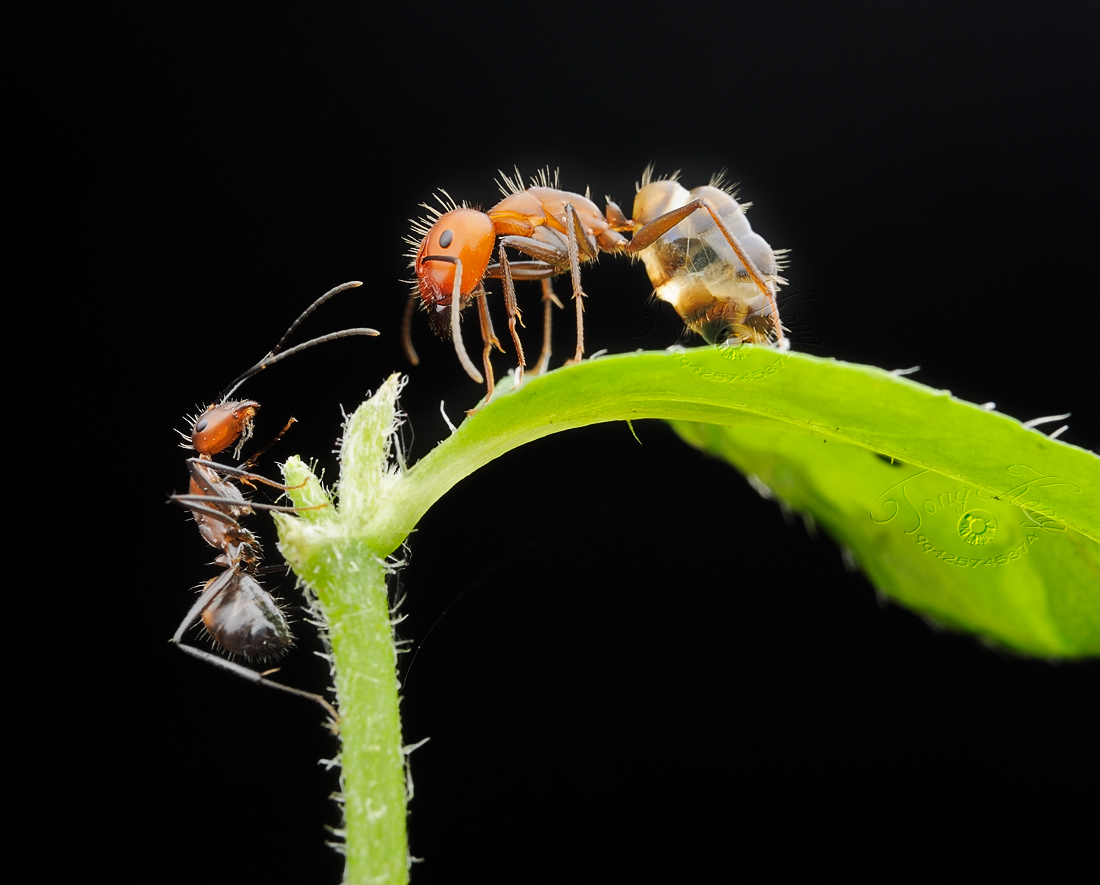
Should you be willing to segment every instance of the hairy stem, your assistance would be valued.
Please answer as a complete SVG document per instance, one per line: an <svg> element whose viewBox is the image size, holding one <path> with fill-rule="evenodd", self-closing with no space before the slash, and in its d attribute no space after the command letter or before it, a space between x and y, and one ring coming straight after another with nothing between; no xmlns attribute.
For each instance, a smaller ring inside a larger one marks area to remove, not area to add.
<svg viewBox="0 0 1100 885"><path fill-rule="evenodd" d="M398 387L394 377L349 421L342 456L341 506L304 511L299 517L280 518L281 549L288 562L316 595L333 661L340 725L345 847L347 859L346 883L407 883L406 784L400 717L395 645L386 580L390 568L365 537L352 531L393 477L387 462ZM313 507L328 500L319 483L299 459L290 459L284 470L289 485L301 485L291 493L296 506Z"/></svg>

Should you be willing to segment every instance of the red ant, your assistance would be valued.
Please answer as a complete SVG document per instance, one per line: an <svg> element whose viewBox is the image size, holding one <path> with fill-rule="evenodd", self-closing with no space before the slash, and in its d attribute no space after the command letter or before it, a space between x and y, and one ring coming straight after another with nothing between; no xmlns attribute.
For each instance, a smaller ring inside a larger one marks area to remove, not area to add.
<svg viewBox="0 0 1100 885"><path fill-rule="evenodd" d="M557 179L544 172L524 190L518 172L514 179L502 173L504 198L486 212L457 206L445 191L439 199L444 213L424 203L430 217L411 222L419 239L407 238L416 280L406 308L402 337L408 359L415 365L419 362L411 340L411 317L418 298L429 315L430 326L442 337L451 334L459 361L474 381L484 381L464 350L460 329L460 311L477 298L483 343L483 363L487 378L487 401L495 388L489 357L492 346L504 352L493 330L486 303L484 277L503 278L506 311L521 376L526 362L515 324L523 321L515 298L514 279L542 279L545 310L544 345L536 371L544 371L549 360L550 302L555 301L548 278L570 271L577 316L577 347L571 363L583 359L583 292L580 282L580 262L595 260L600 252L636 255L652 246L698 209L706 210L760 295L774 307L774 293L707 196L700 196L677 205L670 203L661 214L654 213L644 222L627 219L617 205L608 198L606 215L587 197L558 189ZM530 257L532 261L510 262L505 250L509 247ZM490 264L493 248L497 246L497 264ZM634 232L628 241L621 232Z"/></svg>
<svg viewBox="0 0 1100 885"><path fill-rule="evenodd" d="M229 386L215 405L210 405L192 423L184 445L199 453L187 461L190 477L189 494L171 496L170 500L191 510L203 540L220 551L214 562L225 570L208 582L171 639L184 651L255 682L316 701L337 721L336 711L322 696L267 680L272 671L258 672L207 651L183 643L184 633L201 618L209 636L229 654L261 659L276 658L293 646L293 637L281 607L256 578L270 569L261 566L262 549L254 535L239 522L255 509L295 513L298 508L249 502L232 480L247 484L258 482L285 491L289 488L249 471L252 465L294 422L293 417L273 441L239 467L213 462L212 457L233 446L236 458L251 435L258 402L228 399L244 381L271 365L312 346L347 336L380 334L372 328L353 328L325 335L283 351L284 344L304 320L330 297L362 283L350 281L327 292L298 317L273 350Z"/></svg>
<svg viewBox="0 0 1100 885"><path fill-rule="evenodd" d="M523 321L515 298L514 279L542 279L546 321L543 349L536 372L544 370L549 360L549 329L551 301L556 301L547 278L570 271L577 314L578 338L574 361L583 358L583 309L579 262L595 260L599 252L619 252L630 244L620 233L632 227L616 204L608 200L606 215L589 198L557 188L557 177L544 172L524 190L518 170L514 179L501 172L504 198L486 212L456 205L445 192L439 200L446 212L423 204L430 214L426 219L412 221L414 231L421 239L408 238L416 281L406 309L402 336L407 356L414 365L419 362L411 340L411 316L418 297L429 316L430 325L441 338L451 334L460 363L476 382L484 381L463 347L459 319L460 312L477 298L483 343L483 363L487 379L487 401L495 387L489 356L492 346L504 352L493 330L485 300L484 277L502 278L509 328L522 372L526 362L515 324ZM505 247L512 248L535 260L510 262ZM498 263L489 264L499 236Z"/></svg>

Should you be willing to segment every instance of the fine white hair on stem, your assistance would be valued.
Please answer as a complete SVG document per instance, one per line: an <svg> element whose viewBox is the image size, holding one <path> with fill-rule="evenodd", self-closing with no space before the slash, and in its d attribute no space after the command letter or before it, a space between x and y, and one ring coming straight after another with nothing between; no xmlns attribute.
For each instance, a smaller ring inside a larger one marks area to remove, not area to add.
<svg viewBox="0 0 1100 885"><path fill-rule="evenodd" d="M445 410L445 404L443 400L440 401L440 412L451 433L454 433L457 429L450 419Z"/></svg>
<svg viewBox="0 0 1100 885"><path fill-rule="evenodd" d="M1024 428L1033 429L1045 423L1050 423L1063 420L1071 416L1071 412L1059 415L1039 417L1023 423Z"/></svg>

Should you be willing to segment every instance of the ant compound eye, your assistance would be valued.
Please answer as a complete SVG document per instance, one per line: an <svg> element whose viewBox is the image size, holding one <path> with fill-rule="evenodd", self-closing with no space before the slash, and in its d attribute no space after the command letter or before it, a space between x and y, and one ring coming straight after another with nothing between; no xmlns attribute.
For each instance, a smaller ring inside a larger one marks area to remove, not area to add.
<svg viewBox="0 0 1100 885"><path fill-rule="evenodd" d="M195 424L193 428L193 433L200 434L207 429L208 419L203 415Z"/></svg>
<svg viewBox="0 0 1100 885"><path fill-rule="evenodd" d="M720 329L715 337L715 344L720 345L724 344L733 336L733 329L729 326L725 326Z"/></svg>
<svg viewBox="0 0 1100 885"><path fill-rule="evenodd" d="M441 248L447 248L452 244L454 237L453 230L447 229L440 235L439 244Z"/></svg>

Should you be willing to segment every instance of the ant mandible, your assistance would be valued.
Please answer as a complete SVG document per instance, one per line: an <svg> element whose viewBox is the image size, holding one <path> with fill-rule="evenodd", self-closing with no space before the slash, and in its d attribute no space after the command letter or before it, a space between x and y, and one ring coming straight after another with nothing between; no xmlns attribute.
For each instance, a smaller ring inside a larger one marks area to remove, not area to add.
<svg viewBox="0 0 1100 885"><path fill-rule="evenodd" d="M491 398L495 383L489 357L492 346L504 352L492 328L485 297L484 278L503 279L505 305L521 378L526 362L515 324L523 322L515 297L514 279L542 279L545 313L543 349L536 371L545 371L549 358L551 292L548 278L568 271L571 276L577 319L577 346L571 363L583 359L583 291L580 281L580 262L595 260L600 252L636 255L649 248L697 210L705 210L764 301L774 306L774 291L750 259L712 201L704 194L677 204L671 200L660 214L650 212L644 222L627 219L615 203L608 198L605 214L587 197L558 189L557 177L544 172L524 190L518 172L514 179L502 173L504 199L484 213L455 203L444 191L440 199L445 213L423 204L431 216L411 223L420 239L406 238L415 251L409 252L416 279L404 314L403 341L407 356L414 365L419 362L411 340L411 316L418 299L429 315L430 326L443 338L450 332L460 362L471 378L480 383L484 380L470 360L461 340L460 311L477 299L483 343L483 363L487 379L486 402ZM530 257L531 261L509 262L505 248L512 248ZM493 247L497 246L497 264L491 264ZM633 232L629 241L621 233Z"/></svg>
<svg viewBox="0 0 1100 885"><path fill-rule="evenodd" d="M233 480L250 485L257 482L285 491L289 488L249 471L253 464L294 422L293 417L274 440L238 467L217 463L211 458L233 446L235 458L252 435L253 421L260 404L251 400L228 400L244 381L273 364L313 346L348 336L378 336L377 329L351 328L319 337L283 351L284 345L301 323L325 301L342 291L362 285L355 280L330 290L308 307L291 326L273 350L233 382L217 400L193 420L184 445L198 453L187 461L190 477L189 494L171 496L170 500L190 509L203 540L220 551L215 561L224 571L208 581L171 639L185 652L255 682L318 702L338 722L337 712L323 696L268 680L271 670L262 673L183 642L185 632L201 618L208 635L229 654L260 660L278 657L293 646L293 637L281 606L256 578L269 570L262 566L262 548L255 536L239 522L255 509L296 513L297 508L249 502Z"/></svg>

